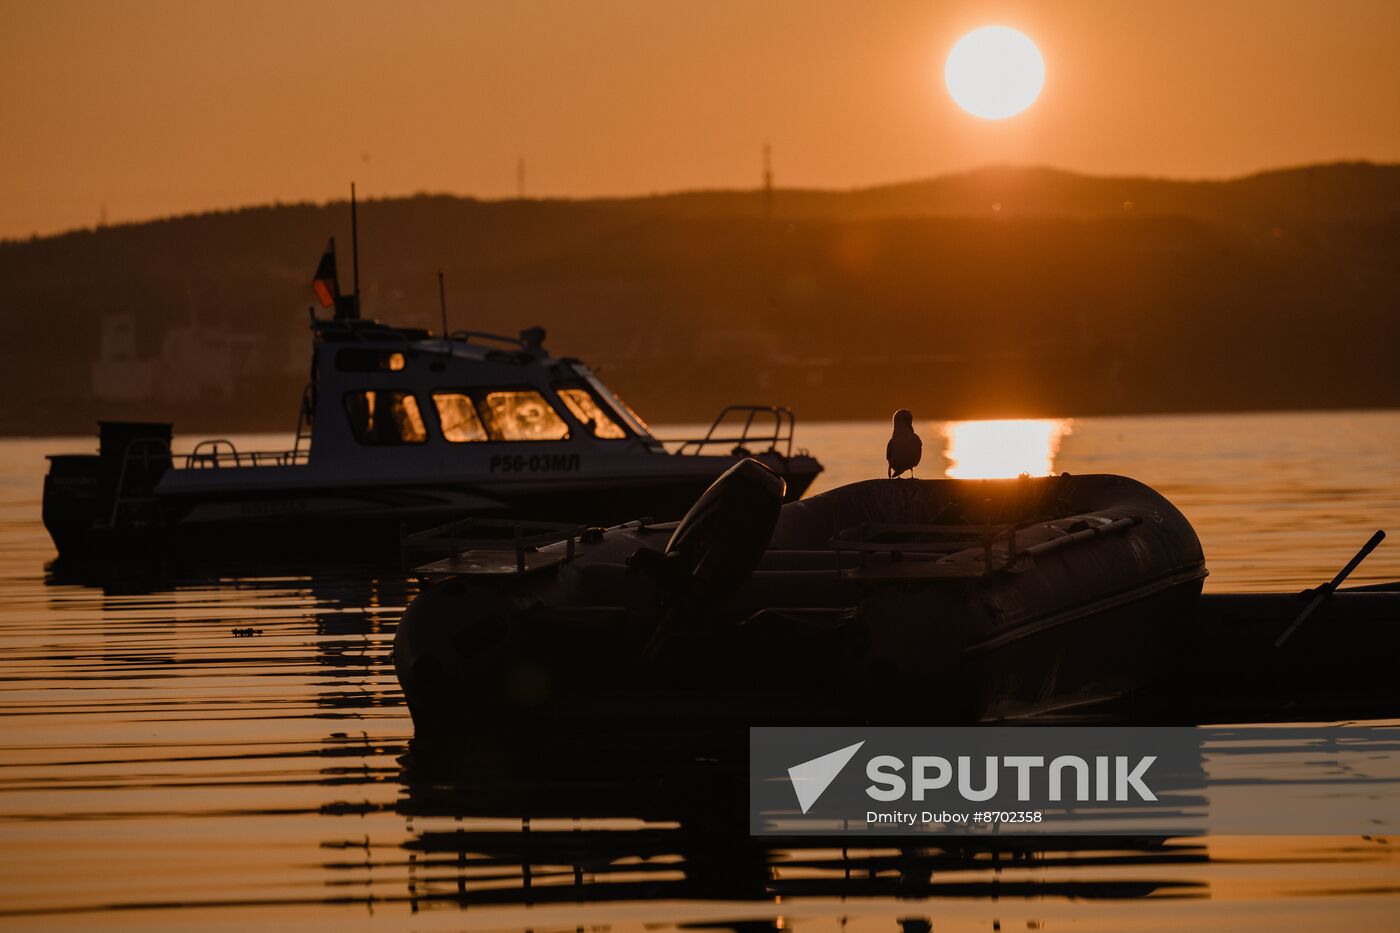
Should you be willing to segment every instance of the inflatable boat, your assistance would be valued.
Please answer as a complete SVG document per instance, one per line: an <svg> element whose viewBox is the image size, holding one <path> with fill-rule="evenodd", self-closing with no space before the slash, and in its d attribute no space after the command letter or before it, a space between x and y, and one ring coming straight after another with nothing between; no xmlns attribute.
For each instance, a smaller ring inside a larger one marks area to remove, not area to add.
<svg viewBox="0 0 1400 933"><path fill-rule="evenodd" d="M785 506L783 479L751 459L728 469L677 524L557 529L555 541L518 534L515 547L469 547L468 531L458 530L453 554L421 569L430 582L404 613L397 633L393 659L420 736L530 725L598 730L646 728L648 735L677 737L716 726L852 722L974 722L1067 709L1120 697L1153 678L1174 643L1174 624L1196 603L1206 573L1201 546L1189 522L1161 495L1133 479L1108 474L996 480L878 480L855 483Z"/></svg>

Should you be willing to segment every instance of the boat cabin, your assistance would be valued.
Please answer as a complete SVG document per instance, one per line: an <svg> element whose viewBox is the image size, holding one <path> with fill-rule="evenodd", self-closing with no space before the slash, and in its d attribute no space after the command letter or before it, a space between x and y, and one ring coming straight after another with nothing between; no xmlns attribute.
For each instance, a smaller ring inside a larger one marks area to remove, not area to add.
<svg viewBox="0 0 1400 933"><path fill-rule="evenodd" d="M296 457L311 464L378 457L402 461L398 447L434 450L437 461L485 455L489 473L579 470L581 449L666 452L644 422L577 358L553 358L543 349L544 330L532 327L516 338L476 332L458 332L443 340L422 331L356 320L317 322L312 381L308 387L297 432ZM547 454L565 443L573 452L572 457Z"/></svg>
<svg viewBox="0 0 1400 933"><path fill-rule="evenodd" d="M155 529L157 538L200 539L203 550L252 544L259 550L301 539L320 554L333 546L397 546L401 533L473 516L612 524L633 518L678 519L717 476L739 459L752 456L785 478L790 498L799 498L822 468L813 457L793 449L794 416L784 407L743 405L726 408L703 437L664 442L579 359L549 355L543 328L529 328L516 337L466 331L443 336L354 317L313 320L312 373L301 402L293 447L271 451L239 449L230 439L201 440L186 456L173 455L169 424L103 423L100 455L54 457L45 493L45 521L61 551L102 549L131 528ZM723 429L742 421L737 434Z"/></svg>

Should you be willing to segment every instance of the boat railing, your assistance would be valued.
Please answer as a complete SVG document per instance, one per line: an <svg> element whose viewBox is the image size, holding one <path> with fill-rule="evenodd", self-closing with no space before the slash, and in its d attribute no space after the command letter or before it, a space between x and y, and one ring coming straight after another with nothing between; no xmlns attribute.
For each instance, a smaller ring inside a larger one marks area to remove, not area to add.
<svg viewBox="0 0 1400 933"><path fill-rule="evenodd" d="M892 563L901 564L906 554L937 558L980 546L983 550L982 569L970 575L965 568L947 567L934 574L941 576L979 576L992 570L992 551L997 540L1004 536L1009 560L1016 552L1016 524L919 524L863 523L838 533L828 543L836 555L838 569L842 569L842 555L848 552L859 556L886 555Z"/></svg>
<svg viewBox="0 0 1400 933"><path fill-rule="evenodd" d="M589 531L589 526L548 522L479 518L468 518L419 532L401 534L400 545L403 566L408 567L423 559L436 556L438 560L414 568L414 574L429 577L460 573L518 573L574 559L577 545ZM566 544L561 553L541 555L541 548L560 543Z"/></svg>
<svg viewBox="0 0 1400 933"><path fill-rule="evenodd" d="M360 319L343 320L337 319L318 319L312 312L312 329L318 337L334 336L341 339L348 338L352 341L362 343L395 344L408 347L416 340L426 337L426 331L407 332L403 329L384 324L380 322Z"/></svg>
<svg viewBox="0 0 1400 933"><path fill-rule="evenodd" d="M200 469L238 467L277 466L290 466L304 464L309 461L309 449L302 449L299 444L290 450L264 451L239 451L232 441L223 438L200 441L185 458L185 469Z"/></svg>
<svg viewBox="0 0 1400 933"><path fill-rule="evenodd" d="M543 343L546 337L546 332L543 327L535 326L523 330L515 337L482 331L461 330L447 333L447 340L465 343L478 343L485 341L503 344L515 348L515 352L530 358L538 357L544 355Z"/></svg>
<svg viewBox="0 0 1400 933"><path fill-rule="evenodd" d="M170 445L164 439L151 437L137 437L128 442L123 449L122 461L115 487L112 508L108 518L108 526L113 528L144 524L152 522L151 509L154 503L152 467L163 468L171 463L172 455Z"/></svg>
<svg viewBox="0 0 1400 933"><path fill-rule="evenodd" d="M449 336L450 340L465 343L491 341L507 344L521 349L525 349L525 343L521 338L481 331L460 330L451 332Z"/></svg>
<svg viewBox="0 0 1400 933"><path fill-rule="evenodd" d="M1063 547L1132 528L1142 521L1136 515L1112 519L1102 516L1079 516L1070 530L1030 544L1018 540L1018 533L1045 521L1041 519L1005 523L938 525L864 523L842 531L828 542L836 556L838 570L842 569L842 553L864 555L887 554L891 565L901 564L906 554L937 558L981 547L982 555L979 565L939 564L926 560L913 567L901 568L899 576L958 577L982 576L1023 565L1025 561Z"/></svg>
<svg viewBox="0 0 1400 933"><path fill-rule="evenodd" d="M785 406L757 405L729 405L714 419L704 437L692 439L663 439L662 444L677 444L676 455L700 455L708 447L716 445L732 445L731 449L747 452L753 446L766 445L766 449L787 457L792 456L793 435L795 428L795 416L791 409ZM744 416L742 428L737 434L716 434L734 413ZM759 416L771 416L771 432L768 427L768 418Z"/></svg>
<svg viewBox="0 0 1400 933"><path fill-rule="evenodd" d="M302 451L304 441L309 455L314 423L315 395L313 383L308 383L304 388L299 408L296 432L292 454L295 459Z"/></svg>

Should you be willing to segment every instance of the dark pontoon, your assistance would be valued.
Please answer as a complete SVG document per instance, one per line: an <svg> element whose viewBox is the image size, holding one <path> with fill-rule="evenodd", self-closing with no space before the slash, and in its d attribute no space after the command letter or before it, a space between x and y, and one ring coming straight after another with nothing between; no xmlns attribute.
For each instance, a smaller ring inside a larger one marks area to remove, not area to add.
<svg viewBox="0 0 1400 933"><path fill-rule="evenodd" d="M600 729L645 727L653 736L685 736L690 729L780 723L972 721L1054 713L1119 698L1155 677L1169 656L1181 620L1196 604L1206 572L1199 543L1189 523L1166 499L1139 482L1110 474L1001 480L875 480L850 485L784 506L782 478L749 461L726 473L678 525L559 530L554 544L523 537L515 549L465 548L470 527L443 532L458 550L422 570L434 582L405 611L395 642L395 666L420 734L517 721Z"/></svg>

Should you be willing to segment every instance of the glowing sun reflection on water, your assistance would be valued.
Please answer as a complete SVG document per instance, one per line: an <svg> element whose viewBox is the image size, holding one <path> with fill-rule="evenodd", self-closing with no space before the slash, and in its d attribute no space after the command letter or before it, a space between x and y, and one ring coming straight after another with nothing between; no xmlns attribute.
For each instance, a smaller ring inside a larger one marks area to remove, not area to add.
<svg viewBox="0 0 1400 933"><path fill-rule="evenodd" d="M1012 477L1025 473L1032 475L1048 475L1054 472L1054 461L1059 452L1062 439L1072 433L1073 419L1024 419L951 422L945 424L942 431L945 441L945 456L948 462L947 475L954 478L989 478Z"/></svg>

